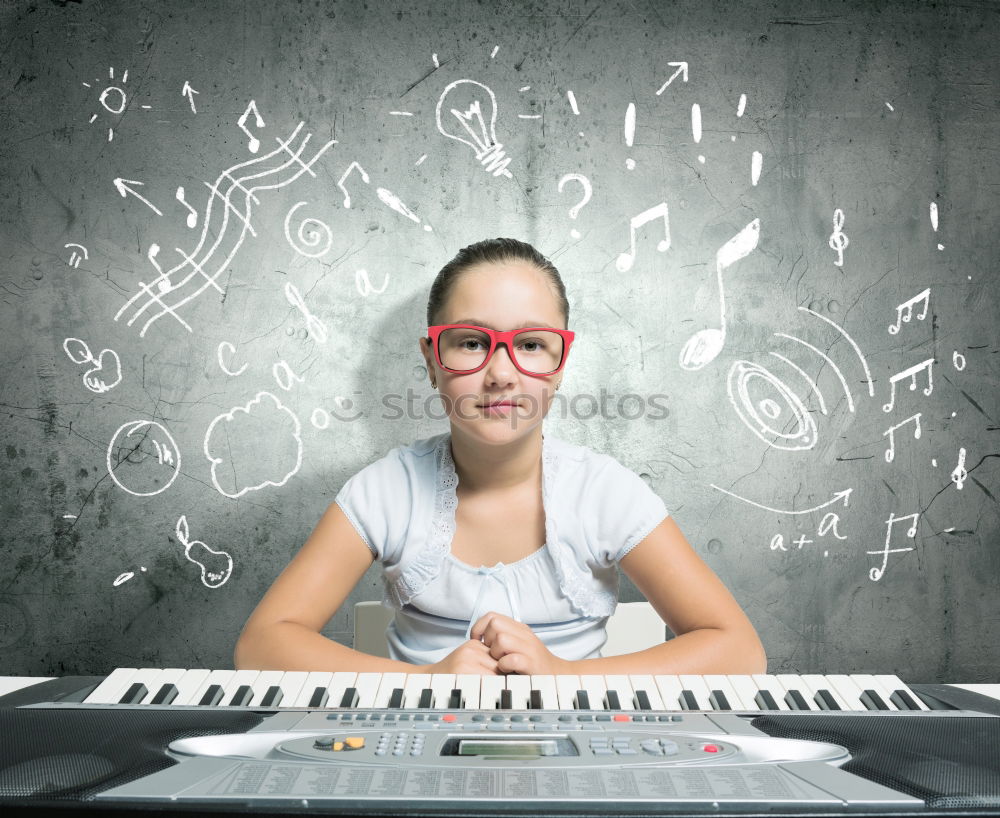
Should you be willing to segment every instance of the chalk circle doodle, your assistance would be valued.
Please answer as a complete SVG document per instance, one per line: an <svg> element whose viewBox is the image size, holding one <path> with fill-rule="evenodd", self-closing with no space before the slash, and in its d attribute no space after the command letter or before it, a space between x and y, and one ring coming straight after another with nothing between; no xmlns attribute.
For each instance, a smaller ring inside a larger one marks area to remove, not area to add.
<svg viewBox="0 0 1000 818"><path fill-rule="evenodd" d="M310 418L311 424L318 430L324 430L328 428L331 421L329 413L325 409L318 407L312 411Z"/></svg>
<svg viewBox="0 0 1000 818"><path fill-rule="evenodd" d="M749 361L741 360L733 363L728 376L727 390L730 401L740 418L749 429L763 441L774 448L793 451L813 448L818 440L817 428L814 420L796 394L775 375L764 367ZM756 381L761 381L760 386L772 388L782 402L769 397L753 398L750 390L757 392ZM795 424L790 432L783 431L791 422Z"/></svg>
<svg viewBox="0 0 1000 818"><path fill-rule="evenodd" d="M185 548L185 555L188 560L199 566L201 574L201 581L206 587L214 589L223 586L231 575L233 566L232 556L226 552L215 549L198 540L191 541L186 516L183 515L178 519L175 532L180 542Z"/></svg>
<svg viewBox="0 0 1000 818"><path fill-rule="evenodd" d="M203 447L204 453L211 464L211 477L213 485L223 495L234 499L269 486L281 487L299 470L302 461L303 447L301 436L301 425L296 415L272 393L262 390L249 401L215 417L206 430ZM265 443L272 447L270 451L261 450Z"/></svg>
<svg viewBox="0 0 1000 818"><path fill-rule="evenodd" d="M295 240L291 235L290 224L293 215L298 208L306 204L306 201L300 201L291 208L286 216L284 223L285 236L291 247L297 252L304 256L311 258L319 258L329 251L333 238L330 227L318 219L310 217L299 222Z"/></svg>
<svg viewBox="0 0 1000 818"><path fill-rule="evenodd" d="M180 451L170 433L163 425L154 421L138 420L123 424L114 434L107 451L106 462L108 471L115 484L128 493L137 496L154 496L166 490L175 480L180 470L181 460Z"/></svg>
<svg viewBox="0 0 1000 818"><path fill-rule="evenodd" d="M112 389L122 381L121 363L118 354L110 349L103 349L99 355L95 358L86 342L76 338L66 338L63 344L63 348L70 360L80 365L93 364L83 375L83 382L87 389L97 394L102 394Z"/></svg>

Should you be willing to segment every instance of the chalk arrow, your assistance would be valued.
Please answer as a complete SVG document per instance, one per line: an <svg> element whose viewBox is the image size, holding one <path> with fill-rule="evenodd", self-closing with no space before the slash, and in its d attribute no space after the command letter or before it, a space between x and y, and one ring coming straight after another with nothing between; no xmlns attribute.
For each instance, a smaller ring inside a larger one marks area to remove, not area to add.
<svg viewBox="0 0 1000 818"><path fill-rule="evenodd" d="M194 102L193 96L200 93L191 87L188 81L185 81L181 94L188 97L191 107L193 113L197 113Z"/></svg>
<svg viewBox="0 0 1000 818"><path fill-rule="evenodd" d="M680 75L682 75L682 81L686 83L688 80L688 62L684 61L678 62L669 62L668 66L677 66L677 70L673 73L660 89L655 93L660 96L666 88Z"/></svg>
<svg viewBox="0 0 1000 818"><path fill-rule="evenodd" d="M143 185L144 183L133 180L126 180L122 178L115 178L114 184L120 195L124 198L129 194L133 195L147 205L158 215L163 216L162 212L158 209L150 202L127 185Z"/></svg>
<svg viewBox="0 0 1000 818"><path fill-rule="evenodd" d="M809 509L797 510L785 510L773 508L757 503L721 488L713 484L709 485L717 490L756 507L781 514L807 514L838 502L842 499L846 508L849 503L849 498L853 490L851 488L837 492L833 496L833 498L826 502Z"/></svg>

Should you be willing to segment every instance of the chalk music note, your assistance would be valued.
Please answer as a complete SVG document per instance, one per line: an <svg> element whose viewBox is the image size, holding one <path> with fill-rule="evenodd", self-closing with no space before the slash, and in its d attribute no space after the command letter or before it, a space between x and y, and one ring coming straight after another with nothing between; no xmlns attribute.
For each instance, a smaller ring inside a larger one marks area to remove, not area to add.
<svg viewBox="0 0 1000 818"><path fill-rule="evenodd" d="M932 368L935 359L931 358L890 377L890 387L891 391L889 403L883 405L883 412L890 412L894 405L896 388L896 383L909 377L911 380L909 390L913 391L917 388L916 378L918 373L922 370L927 369L928 386L922 390L924 395L929 396L933 391Z"/></svg>
<svg viewBox="0 0 1000 818"><path fill-rule="evenodd" d="M344 208L351 208L351 200L350 195L344 184L352 170L357 169L365 183L370 185L369 176L360 164L355 161L350 164L338 182L338 187L344 192Z"/></svg>
<svg viewBox="0 0 1000 818"><path fill-rule="evenodd" d="M633 266L637 252L636 247L636 233L639 228L662 217L665 234L665 238L657 243L657 250L664 253L670 246L670 235L668 215L668 207L666 201L655 206L634 217L630 221L630 236L631 250L619 255L615 265L620 272L626 272Z"/></svg>
<svg viewBox="0 0 1000 818"><path fill-rule="evenodd" d="M896 307L897 313L897 318L896 323L888 327L889 334L897 334L900 330L902 322L909 323L913 315L915 305L923 301L923 309L921 313L917 315L917 320L922 320L926 317L929 307L930 288L927 288L920 293L906 301Z"/></svg>
<svg viewBox="0 0 1000 818"><path fill-rule="evenodd" d="M883 549L874 551L866 551L870 555L882 555L882 566L870 568L869 576L872 581L879 581L885 572L889 554L906 552L914 550L913 546L893 549L889 548L892 532L892 527L894 523L912 519L912 524L905 535L912 539L916 533L919 516L919 512L897 518L891 511L887 524L887 530L885 542Z"/></svg>
<svg viewBox="0 0 1000 818"><path fill-rule="evenodd" d="M757 247L760 234L760 221L758 217L748 224L717 251L716 258L716 270L719 294L721 329L709 328L700 330L690 337L681 350L679 363L682 368L691 371L700 369L715 359L724 347L726 335L726 322L723 271L747 256Z"/></svg>
<svg viewBox="0 0 1000 818"><path fill-rule="evenodd" d="M845 217L843 212L840 208L834 210L833 223L834 229L829 239L829 246L838 253L838 259L833 263L837 266L842 266L844 249L849 245L849 240L846 234L842 233Z"/></svg>
<svg viewBox="0 0 1000 818"><path fill-rule="evenodd" d="M959 452L958 464L951 474L951 480L955 483L958 490L962 490L964 483L968 476L968 472L965 468L966 450L963 446Z"/></svg>
<svg viewBox="0 0 1000 818"><path fill-rule="evenodd" d="M889 437L890 444L885 453L885 458L886 462L892 462L894 458L894 431L910 421L915 421L914 438L918 440L921 436L921 431L920 420L921 414L919 412L909 418L889 428L883 435Z"/></svg>
<svg viewBox="0 0 1000 818"><path fill-rule="evenodd" d="M154 283L161 294L165 294L171 289L171 285L168 275L164 273L156 259L156 257L159 252L160 248L158 244L152 243L147 253L148 258L159 274Z"/></svg>
<svg viewBox="0 0 1000 818"><path fill-rule="evenodd" d="M176 199L190 211L186 219L187 228L193 228L197 225L198 211L185 200L184 187L178 186L176 193Z"/></svg>
<svg viewBox="0 0 1000 818"><path fill-rule="evenodd" d="M260 147L260 141L251 131L246 128L245 124L252 110L255 117L256 127L261 128L266 126L257 108L254 100L251 100L246 110L238 120L238 127L248 135L249 139L248 148L251 153L257 153Z"/></svg>

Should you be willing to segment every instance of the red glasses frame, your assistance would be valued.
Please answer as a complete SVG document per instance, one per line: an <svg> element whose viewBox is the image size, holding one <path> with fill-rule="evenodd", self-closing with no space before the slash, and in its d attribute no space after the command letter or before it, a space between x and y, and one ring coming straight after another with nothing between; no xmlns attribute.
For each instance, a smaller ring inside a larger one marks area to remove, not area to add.
<svg viewBox="0 0 1000 818"><path fill-rule="evenodd" d="M428 327L428 336L433 348L438 365L446 371L455 374L471 374L480 370L488 364L499 345L504 344L515 367L523 374L534 377L547 377L558 373L565 365L571 345L576 334L572 331L550 327L529 327L507 331L497 331L482 326L461 324L447 324ZM444 365L441 359L439 349L439 338L444 329L464 328L483 332L489 336L491 346L483 362L479 367L469 370L455 370ZM558 367L550 372L544 373L529 372L520 366L513 351L513 343L516 335L535 330L542 330L558 333L563 339L563 353Z"/></svg>

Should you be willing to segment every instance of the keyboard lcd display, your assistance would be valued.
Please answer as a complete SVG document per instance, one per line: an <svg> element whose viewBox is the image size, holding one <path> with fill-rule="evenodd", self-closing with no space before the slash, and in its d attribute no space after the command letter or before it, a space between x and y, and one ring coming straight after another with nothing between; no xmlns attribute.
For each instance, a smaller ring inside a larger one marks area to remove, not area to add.
<svg viewBox="0 0 1000 818"><path fill-rule="evenodd" d="M458 756L488 756L521 757L554 756L559 755L558 746L556 741L549 739L530 740L532 739L481 739L459 740L458 745Z"/></svg>

